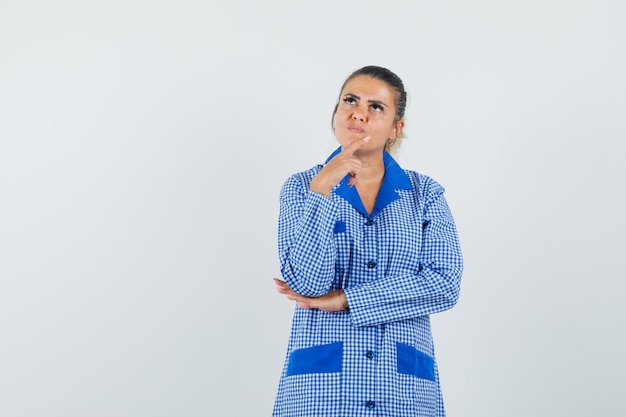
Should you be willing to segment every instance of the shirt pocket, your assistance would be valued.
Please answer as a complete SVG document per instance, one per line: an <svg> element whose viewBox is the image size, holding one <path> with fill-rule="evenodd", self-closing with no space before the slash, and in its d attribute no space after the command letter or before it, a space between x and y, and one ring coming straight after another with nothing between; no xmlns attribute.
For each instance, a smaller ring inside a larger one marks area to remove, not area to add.
<svg viewBox="0 0 626 417"><path fill-rule="evenodd" d="M430 356L409 345L401 343L396 343L397 363L397 373L396 375L398 383L397 400L401 403L411 407L416 410L419 410L419 415L435 416L436 412L436 408L438 399L438 385L436 381L435 360Z"/></svg>
<svg viewBox="0 0 626 417"><path fill-rule="evenodd" d="M333 232L336 234L339 233L345 233L346 231L346 226L345 222L339 220L335 223Z"/></svg>
<svg viewBox="0 0 626 417"><path fill-rule="evenodd" d="M320 345L307 348L295 350L290 354L286 375L287 376L316 373L332 373L341 372L342 366L343 346L343 342L336 342L328 344Z"/></svg>
<svg viewBox="0 0 626 417"><path fill-rule="evenodd" d="M435 368L434 359L430 356L409 345L397 342L396 344L397 358L397 371L401 374L411 375L431 381L435 381Z"/></svg>

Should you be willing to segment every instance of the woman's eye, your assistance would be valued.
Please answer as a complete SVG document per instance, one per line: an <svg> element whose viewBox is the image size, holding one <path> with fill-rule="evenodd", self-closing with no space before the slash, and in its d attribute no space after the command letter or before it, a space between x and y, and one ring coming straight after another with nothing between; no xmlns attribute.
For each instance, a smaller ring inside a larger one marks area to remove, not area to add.
<svg viewBox="0 0 626 417"><path fill-rule="evenodd" d="M355 104L356 102L356 100L354 98L350 97L346 97L342 100L347 104Z"/></svg>
<svg viewBox="0 0 626 417"><path fill-rule="evenodd" d="M378 104L372 104L371 107L375 112L382 112L384 107Z"/></svg>

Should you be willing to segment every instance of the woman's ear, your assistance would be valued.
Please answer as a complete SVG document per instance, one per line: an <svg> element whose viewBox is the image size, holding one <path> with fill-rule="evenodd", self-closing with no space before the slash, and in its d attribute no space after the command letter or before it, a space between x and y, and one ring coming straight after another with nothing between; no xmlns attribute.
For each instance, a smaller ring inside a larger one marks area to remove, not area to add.
<svg viewBox="0 0 626 417"><path fill-rule="evenodd" d="M392 131L394 139L402 136L402 133L405 123L404 119L399 119L401 120L396 121L394 125L394 127Z"/></svg>

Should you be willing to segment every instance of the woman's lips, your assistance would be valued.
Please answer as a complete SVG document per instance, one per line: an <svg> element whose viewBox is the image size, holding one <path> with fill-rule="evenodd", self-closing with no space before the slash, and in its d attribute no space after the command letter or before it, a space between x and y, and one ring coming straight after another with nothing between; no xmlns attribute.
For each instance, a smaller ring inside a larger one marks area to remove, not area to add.
<svg viewBox="0 0 626 417"><path fill-rule="evenodd" d="M364 131L363 129L356 127L349 127L348 130L355 133L363 133Z"/></svg>

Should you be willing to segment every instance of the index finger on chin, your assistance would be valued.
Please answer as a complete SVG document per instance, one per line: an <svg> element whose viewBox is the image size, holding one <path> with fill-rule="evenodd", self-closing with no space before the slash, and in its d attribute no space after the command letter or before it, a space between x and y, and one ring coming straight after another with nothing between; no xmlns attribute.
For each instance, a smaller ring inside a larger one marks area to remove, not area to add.
<svg viewBox="0 0 626 417"><path fill-rule="evenodd" d="M366 136L362 138L355 141L351 143L342 150L348 155L351 155L357 150L370 140L370 136Z"/></svg>

